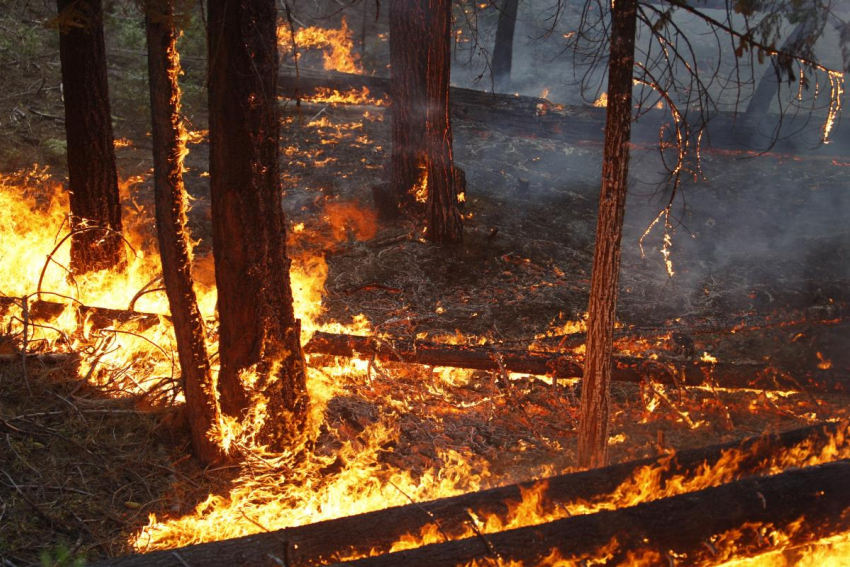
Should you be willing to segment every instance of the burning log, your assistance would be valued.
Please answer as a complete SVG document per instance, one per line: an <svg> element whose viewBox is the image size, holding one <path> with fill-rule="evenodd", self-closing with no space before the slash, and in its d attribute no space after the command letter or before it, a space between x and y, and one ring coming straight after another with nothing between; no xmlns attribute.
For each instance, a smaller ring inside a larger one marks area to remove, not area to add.
<svg viewBox="0 0 850 567"><path fill-rule="evenodd" d="M683 562L689 565L714 565L728 558L760 555L772 550L803 545L847 531L850 527L850 493L846 488L850 479L850 460L787 472L766 478L748 479L627 508L568 518L536 526L527 527L348 562L343 565L371 567L404 565L408 567L483 565L528 565L552 564L551 559L582 564L586 561L605 558L605 564L670 564ZM773 542L771 536L778 533L784 536Z"/></svg>
<svg viewBox="0 0 850 567"><path fill-rule="evenodd" d="M834 423L790 431L777 435L748 438L743 441L685 451L674 455L628 462L604 468L557 476L542 482L531 481L419 504L414 504L229 540L190 546L175 551L169 550L111 559L99 564L103 567L182 567L188 564L212 567L298 565L303 567L324 565L347 558L390 552L400 540L421 541L420 533L431 533L431 541L447 541L467 537L475 532L470 525L471 517L483 518L498 517L503 526L510 525L510 518L526 494L534 494L547 511L558 511L561 517L632 505L654 498L661 498L796 466L804 466L850 456L850 430L847 423ZM474 553L481 553L481 539L475 539ZM690 525L700 520L702 515L696 514Z"/></svg>
<svg viewBox="0 0 850 567"><path fill-rule="evenodd" d="M552 375L558 378L580 378L583 372L582 365L569 355L554 353L500 349L488 346L475 346L440 344L399 338L383 339L376 337L335 334L316 332L304 348L305 354L320 354L353 358L373 358L383 361L495 371L502 369L511 372L539 375ZM649 378L660 383L690 386L706 384L713 378L720 386L728 388L761 388L773 390L797 390L801 388L799 384L786 379L760 380L764 367L764 363L746 362L718 362L699 360L655 360L615 353L615 367L613 371L613 381L639 383ZM838 375L818 370L818 383L807 384L807 389L831 391L845 389Z"/></svg>
<svg viewBox="0 0 850 567"><path fill-rule="evenodd" d="M159 323L162 317L168 320L169 316L128 310L88 306L83 304L73 304L37 299L29 303L29 315L31 319L51 321L58 317L68 308L77 309L81 320L87 319L94 328L102 329L120 323L129 323L134 322L138 325L140 330L145 330ZM13 297L0 297L0 313L16 306L20 307L21 298Z"/></svg>

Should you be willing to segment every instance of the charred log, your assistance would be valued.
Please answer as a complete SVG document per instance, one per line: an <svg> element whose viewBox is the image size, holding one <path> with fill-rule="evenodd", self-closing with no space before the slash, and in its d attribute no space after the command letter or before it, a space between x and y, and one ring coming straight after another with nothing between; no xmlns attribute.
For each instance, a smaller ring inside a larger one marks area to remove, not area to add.
<svg viewBox="0 0 850 567"><path fill-rule="evenodd" d="M387 552L405 534L420 534L423 528L436 525L447 540L469 533L470 511L479 518L494 514L502 518L508 515L511 507L522 500L523 492L533 489L538 483L532 481L424 503L399 507L219 542L189 546L176 551L165 551L111 559L99 564L105 567L181 567L186 564L214 567L249 566L273 567L281 563L277 559L287 558L288 564L306 567L322 565L358 554ZM839 455L847 454L848 425L844 423L821 425L770 436L748 438L742 441L680 452L672 458L667 456L624 463L604 468L553 477L547 480L539 498L553 509L573 503L603 501L619 487L647 470L657 470L659 485L665 485L677 477L692 477L719 466L723 467L726 481L770 473L770 459L801 448L813 455L819 454L837 438ZM730 463L732 451L745 456L733 467Z"/></svg>
<svg viewBox="0 0 850 567"><path fill-rule="evenodd" d="M747 479L699 491L626 508L559 520L550 523L418 548L345 563L345 565L370 567L403 565L407 567L456 566L468 565L477 560L487 565L491 558L499 558L501 564L542 565L548 558L555 557L578 564L605 556L608 564L631 564L636 557L649 558L651 564L683 563L696 566L717 564L719 557L759 555L771 550L775 543L762 537L759 528L769 526L772 531L789 534L787 543L778 545L778 549L806 544L850 529L850 491L845 489L850 479L850 461L841 461L757 479Z"/></svg>
<svg viewBox="0 0 850 567"><path fill-rule="evenodd" d="M495 93L452 87L450 91L450 112L453 120L461 120L484 132L495 130L511 136L546 138L572 144L583 143L602 144L607 109L588 106L573 106L559 105L542 98ZM298 77L286 69L280 77L280 95L290 99L309 97L317 94L322 87L343 91L368 89L370 96L380 99L392 97L389 78L318 70L301 69ZM710 139L710 147L721 150L750 151L757 141L769 142L769 136L754 126L745 125L730 113L719 113L711 119L705 139ZM804 130L820 133L808 117L785 116L781 132L796 132L795 140L782 136L773 143L770 150L794 154L806 153L801 149L799 133ZM657 127L670 120L669 111L649 109L641 116L640 127L633 128L632 144L657 146L659 133ZM830 155L842 155L850 143L850 132L840 129L831 134ZM700 117L695 115L688 119L695 124L699 123ZM825 155L822 148L818 155Z"/></svg>
<svg viewBox="0 0 850 567"><path fill-rule="evenodd" d="M305 353L358 358L373 358L383 361L494 371L502 369L511 372L554 376L558 378L578 378L583 376L583 365L570 355L542 352L501 349L490 347L441 344L403 339L384 339L367 336L345 335L317 332L304 347ZM709 362L701 360L673 359L650 359L614 353L613 358L612 381L639 383L648 380L673 385L692 386L715 383L724 388L761 388L771 390L800 390L800 379L796 382L785 379L766 380L763 375L765 368L764 363L748 362ZM844 389L841 375L823 371L811 374L818 382L806 382L806 390L839 391Z"/></svg>
<svg viewBox="0 0 850 567"><path fill-rule="evenodd" d="M44 300L35 300L29 303L29 315L32 320L50 321L55 319L68 309L76 310L79 321L87 321L93 329L103 329L118 324L135 324L138 330L145 330L159 323L161 318L169 319L169 316L134 311L57 302ZM0 313L21 305L21 299L13 297L0 297Z"/></svg>

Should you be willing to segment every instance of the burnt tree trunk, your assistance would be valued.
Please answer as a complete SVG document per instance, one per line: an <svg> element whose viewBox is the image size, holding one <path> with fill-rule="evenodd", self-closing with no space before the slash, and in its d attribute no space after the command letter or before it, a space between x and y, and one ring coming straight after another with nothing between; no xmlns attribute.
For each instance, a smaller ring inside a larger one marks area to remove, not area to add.
<svg viewBox="0 0 850 567"><path fill-rule="evenodd" d="M424 178L426 161L425 135L426 131L427 85L427 57L422 55L429 39L427 23L429 6L428 0L391 0L389 8L391 83L390 87L392 120L391 127L392 143L390 173L391 190L400 210L408 210L416 204L415 189Z"/></svg>
<svg viewBox="0 0 850 567"><path fill-rule="evenodd" d="M178 84L180 68L172 0L151 0L147 6L146 21L149 79L151 101L156 225L164 283L170 307L177 346L183 388L195 455L207 465L221 458L221 450L212 435L220 420L215 388L205 344L205 328L198 308L191 271L191 254L186 223L186 208L187 198L183 181L183 160L186 152L184 128L180 112L180 90Z"/></svg>
<svg viewBox="0 0 850 567"><path fill-rule="evenodd" d="M211 202L220 334L220 361L219 387L222 410L233 417L243 414L258 397L264 399L267 413L276 419L266 419L259 437L277 447L284 447L301 430L307 407L304 361L300 344L300 322L295 319L278 166L279 121L276 100L277 85L276 0L223 0L209 3L208 16ZM240 376L246 373L253 373L250 388Z"/></svg>
<svg viewBox="0 0 850 567"><path fill-rule="evenodd" d="M612 370L612 358L616 305L617 301L623 224L627 186L631 121L632 82L635 46L636 18L636 0L618 0L612 7L611 45L609 54L608 101L603 159L602 183L590 293L586 359L582 392L578 447L578 465L584 467L604 466L607 462L607 445L610 402L609 392Z"/></svg>
<svg viewBox="0 0 850 567"><path fill-rule="evenodd" d="M75 233L71 240L71 268L76 274L106 269L120 268L126 258L121 234L122 226L108 88L101 0L57 0L60 35L59 45L65 113L71 218L71 230L78 230L87 226L95 226L103 228Z"/></svg>
<svg viewBox="0 0 850 567"><path fill-rule="evenodd" d="M429 0L429 20L427 62L428 69L426 127L427 149L427 205L426 238L434 243L452 243L462 240L463 228L457 205L459 192L464 190L458 186L461 177L453 163L453 146L449 96L451 44L451 18L452 0Z"/></svg>
<svg viewBox="0 0 850 567"><path fill-rule="evenodd" d="M492 70L495 92L505 92L510 89L511 82L512 55L515 27L519 0L504 0L501 5L496 32L492 63Z"/></svg>

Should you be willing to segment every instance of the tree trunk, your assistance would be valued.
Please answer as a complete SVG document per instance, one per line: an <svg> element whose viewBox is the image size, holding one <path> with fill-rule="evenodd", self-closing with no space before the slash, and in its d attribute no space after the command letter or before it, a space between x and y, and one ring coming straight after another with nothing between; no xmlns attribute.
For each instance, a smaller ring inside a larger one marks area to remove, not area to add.
<svg viewBox="0 0 850 567"><path fill-rule="evenodd" d="M391 125L392 143L390 174L391 188L396 197L400 211L416 206L415 189L424 179L426 160L425 135L426 131L427 73L427 56L422 56L428 43L428 0L391 0L389 8L391 85L390 89L392 121Z"/></svg>
<svg viewBox="0 0 850 567"><path fill-rule="evenodd" d="M224 0L208 3L208 20L211 202L220 335L220 386L222 411L240 417L254 402L262 400L273 420L266 420L258 436L266 442L282 449L301 430L307 407L304 362L300 344L300 322L295 319L278 167L278 144L276 12L275 0Z"/></svg>
<svg viewBox="0 0 850 567"><path fill-rule="evenodd" d="M121 268L125 260L125 252L121 234L122 226L108 88L101 0L58 0L60 36L59 44L65 113L71 218L71 229L75 231L88 226L101 227L74 234L71 240L71 267L73 272L80 274L98 270Z"/></svg>
<svg viewBox="0 0 850 567"><path fill-rule="evenodd" d="M428 156L427 165L427 207L426 238L434 243L452 243L462 240L463 232L461 218L457 206L459 189L457 183L461 176L455 173L453 161L453 146L449 94L451 50L451 20L452 0L428 0L429 20L427 62L427 95L426 132Z"/></svg>
<svg viewBox="0 0 850 567"><path fill-rule="evenodd" d="M399 211L415 209L418 203L426 203L426 238L441 243L458 241L462 236L462 225L457 206L457 176L454 172L449 100L451 26L451 3L447 0L392 0L390 4L390 42L392 118L392 154L390 172L391 192L397 201Z"/></svg>
<svg viewBox="0 0 850 567"><path fill-rule="evenodd" d="M500 12L496 32L492 63L492 69L495 91L500 92L507 92L511 86L512 55L515 27L518 10L518 0L504 0L500 7Z"/></svg>
<svg viewBox="0 0 850 567"><path fill-rule="evenodd" d="M176 340L187 413L195 455L207 465L221 458L221 451L212 434L220 422L215 383L206 350L204 324L198 308L191 271L191 253L186 223L186 195L183 179L183 160L186 153L185 132L180 112L180 90L178 84L180 68L172 0L150 0L147 6L146 21L150 94L151 100L156 225L164 283L169 303Z"/></svg>
<svg viewBox="0 0 850 567"><path fill-rule="evenodd" d="M614 328L618 290L623 222L627 189L631 119L632 84L635 44L636 20L636 0L618 0L612 7L611 44L609 58L608 101L603 160L602 183L590 293L586 359L582 392L578 448L578 465L584 467L604 466L607 462L607 445L610 402L609 389L611 377Z"/></svg>
<svg viewBox="0 0 850 567"><path fill-rule="evenodd" d="M469 535L470 510L475 517L484 518L494 515L507 523L511 510L539 485L537 480L426 502L418 503L223 541L189 546L179 550L179 556L169 550L106 560L102 567L179 567L186 564L213 567L235 566L272 567L281 563L274 558L288 555L289 564L304 567L324 565L342 556L371 553L386 553L406 534L421 534L424 528L439 526L441 539L457 539ZM847 422L814 426L774 435L747 438L742 441L678 452L673 459L669 455L627 462L604 468L556 476L545 480L545 486L538 492L540 504L547 510L560 510L583 503L608 502L616 491L628 496L634 492L619 487L642 487L643 500L664 496L647 488L645 479L649 476L670 494L680 494L680 478L701 478L710 482L689 487L695 489L770 473L775 462L784 462L783 468L806 465L811 461L786 458L791 455L801 456L832 454L837 459L850 454L850 439Z"/></svg>

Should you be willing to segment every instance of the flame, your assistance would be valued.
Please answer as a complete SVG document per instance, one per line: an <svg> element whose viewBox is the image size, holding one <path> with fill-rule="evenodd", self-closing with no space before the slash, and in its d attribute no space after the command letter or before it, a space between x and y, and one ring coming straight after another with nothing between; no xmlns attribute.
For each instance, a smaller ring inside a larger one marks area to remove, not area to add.
<svg viewBox="0 0 850 567"><path fill-rule="evenodd" d="M603 92L597 99L593 104L594 107L601 108L606 108L608 105L608 96L607 92Z"/></svg>
<svg viewBox="0 0 850 567"><path fill-rule="evenodd" d="M358 56L354 51L353 34L347 23L347 19L343 16L339 30L321 28L313 26L299 29L295 35L295 43L301 48L323 50L324 69L350 73L363 73ZM288 46L290 34L288 27L282 25L278 30L278 43L283 47Z"/></svg>
<svg viewBox="0 0 850 567"><path fill-rule="evenodd" d="M825 358L821 352L817 352L816 355L819 361L818 365L817 365L819 369L823 370L827 370L831 368L832 364L831 360Z"/></svg>
<svg viewBox="0 0 850 567"><path fill-rule="evenodd" d="M424 164L419 167L419 179L415 186L412 188L412 192L415 198L416 202L423 204L427 203L428 193L428 170L427 165Z"/></svg>
<svg viewBox="0 0 850 567"><path fill-rule="evenodd" d="M841 112L844 89L844 73L831 70L827 72L830 85L830 101L827 118L824 124L822 139L824 144L830 143L829 138L831 132L837 119Z"/></svg>
<svg viewBox="0 0 850 567"><path fill-rule="evenodd" d="M360 105L383 106L387 105L387 99L378 99L371 96L368 87L363 86L360 90L353 88L343 92L337 90L324 87L317 88L314 94L304 99L306 101L323 104L339 104Z"/></svg>

